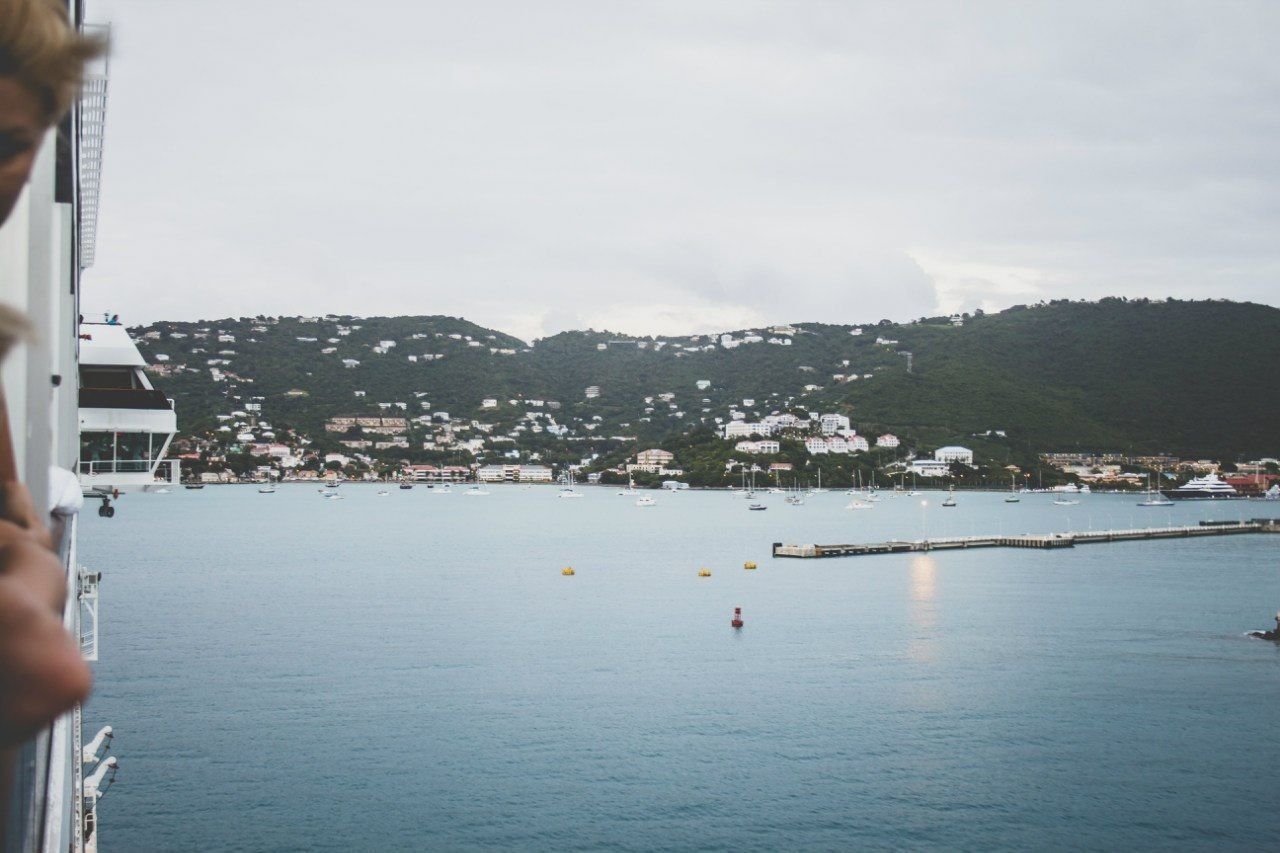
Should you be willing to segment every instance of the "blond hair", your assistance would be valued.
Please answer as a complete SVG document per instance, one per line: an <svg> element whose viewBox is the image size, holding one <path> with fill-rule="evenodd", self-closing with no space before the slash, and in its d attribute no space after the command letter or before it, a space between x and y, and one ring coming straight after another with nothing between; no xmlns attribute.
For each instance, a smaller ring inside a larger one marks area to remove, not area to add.
<svg viewBox="0 0 1280 853"><path fill-rule="evenodd" d="M68 109L79 92L85 62L103 51L105 45L98 39L83 36L72 27L64 0L0 0L0 75L15 78L40 98L51 123L59 119Z"/></svg>

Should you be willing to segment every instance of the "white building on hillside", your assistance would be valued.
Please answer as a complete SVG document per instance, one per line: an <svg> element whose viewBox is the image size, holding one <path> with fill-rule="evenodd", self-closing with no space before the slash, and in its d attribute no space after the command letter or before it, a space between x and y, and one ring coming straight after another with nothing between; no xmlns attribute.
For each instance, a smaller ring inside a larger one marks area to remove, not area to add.
<svg viewBox="0 0 1280 853"><path fill-rule="evenodd" d="M757 441L746 441L738 442L735 446L735 450L739 452L753 454L775 454L780 452L780 444L777 440L766 439Z"/></svg>
<svg viewBox="0 0 1280 853"><path fill-rule="evenodd" d="M819 424L823 435L830 436L842 431L847 431L851 429L851 425L849 417L832 413L827 414L822 414L819 419Z"/></svg>
<svg viewBox="0 0 1280 853"><path fill-rule="evenodd" d="M900 444L900 440L894 434L884 434L877 438L876 443L878 447L891 448L897 448Z"/></svg>
<svg viewBox="0 0 1280 853"><path fill-rule="evenodd" d="M773 426L767 423L752 423L736 420L725 425L724 430L724 439L739 437L760 436L770 436L773 432Z"/></svg>
<svg viewBox="0 0 1280 853"><path fill-rule="evenodd" d="M945 476L950 472L950 467L949 463L928 459L916 459L911 462L910 467L910 471L914 474L924 477L940 477Z"/></svg>

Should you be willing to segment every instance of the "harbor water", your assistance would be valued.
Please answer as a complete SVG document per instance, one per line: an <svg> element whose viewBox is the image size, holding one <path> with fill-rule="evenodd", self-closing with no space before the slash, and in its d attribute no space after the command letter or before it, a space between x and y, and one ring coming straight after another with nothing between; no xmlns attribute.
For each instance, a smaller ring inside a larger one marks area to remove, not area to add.
<svg viewBox="0 0 1280 853"><path fill-rule="evenodd" d="M872 510L848 511L842 492L810 495L802 507L762 494L768 512L749 512L743 496L720 492L655 493L657 506L639 508L615 488L582 488L582 500L560 500L554 487L490 486L487 496L345 484L341 500L323 499L314 486L284 485L273 495L234 485L123 497L113 520L84 513L80 561L103 574L101 656L85 729L112 724L121 772L100 807L102 851L446 850L1267 849L1280 833L1280 646L1245 636L1271 624L1280 603L1280 534L1106 544L1051 551L995 549L818 560L771 560L770 543L833 543L992 533L1030 533L1280 516L1278 503L1225 501L1140 509L1136 497L1089 495L1064 508L1045 495L959 494L956 508L940 507L941 493L884 498ZM743 608L744 628L729 627L734 607Z"/></svg>

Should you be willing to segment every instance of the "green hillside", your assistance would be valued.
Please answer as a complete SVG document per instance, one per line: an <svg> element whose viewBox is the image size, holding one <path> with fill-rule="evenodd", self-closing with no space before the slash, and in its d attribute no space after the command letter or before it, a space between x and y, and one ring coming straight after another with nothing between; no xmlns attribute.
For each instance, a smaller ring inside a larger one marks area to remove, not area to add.
<svg viewBox="0 0 1280 853"><path fill-rule="evenodd" d="M176 398L182 429L191 435L206 431L239 400L263 397L273 422L323 439L323 423L330 416L379 412L378 403L400 404L409 418L440 411L505 427L521 422L529 400L545 401L579 441L619 435L657 444L742 410L750 418L790 408L846 413L863 435L888 429L926 446L953 441L972 443L974 434L1003 429L998 443L1022 453L1056 450L1112 450L1226 458L1274 453L1280 406L1274 369L1280 364L1280 310L1260 305L1213 301L1106 301L1049 303L967 318L961 327L941 318L853 327L805 322L792 329L735 331L736 346L725 348L717 336L637 338L601 332L564 332L531 345L460 319L441 317L350 318L248 318L186 323L163 322L132 330L150 361L166 355L172 371L155 382ZM481 409L485 397L499 400L498 408ZM374 351L380 341L396 342L385 353ZM598 386L599 397L587 398L587 386ZM556 443L543 435L539 447Z"/></svg>

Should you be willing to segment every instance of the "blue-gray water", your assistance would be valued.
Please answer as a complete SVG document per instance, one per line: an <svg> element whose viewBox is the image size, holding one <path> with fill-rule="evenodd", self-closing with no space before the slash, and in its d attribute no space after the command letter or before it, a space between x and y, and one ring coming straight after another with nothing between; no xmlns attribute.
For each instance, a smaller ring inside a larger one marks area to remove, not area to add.
<svg viewBox="0 0 1280 853"><path fill-rule="evenodd" d="M1093 495L1066 509L1037 494L1007 506L1000 495L962 495L955 510L900 496L861 513L843 510L848 497L832 492L793 508L773 494L763 514L725 493L664 494L643 510L613 489L586 489L582 501L557 500L553 488L494 487L487 497L343 486L344 501L321 500L313 486L286 486L270 496L242 486L125 497L112 521L85 513L81 561L102 573L102 658L86 726L114 725L121 774L101 805L103 850L745 850L891 848L1272 848L1280 831L1280 647L1243 635L1269 623L1280 602L1280 535L1101 545L1054 552L997 550L823 560L770 560L769 543L854 541L991 532L1026 532L1280 514L1277 504L1184 504L1172 509L1137 509L1134 498ZM745 630L729 628L732 607L744 607Z"/></svg>

